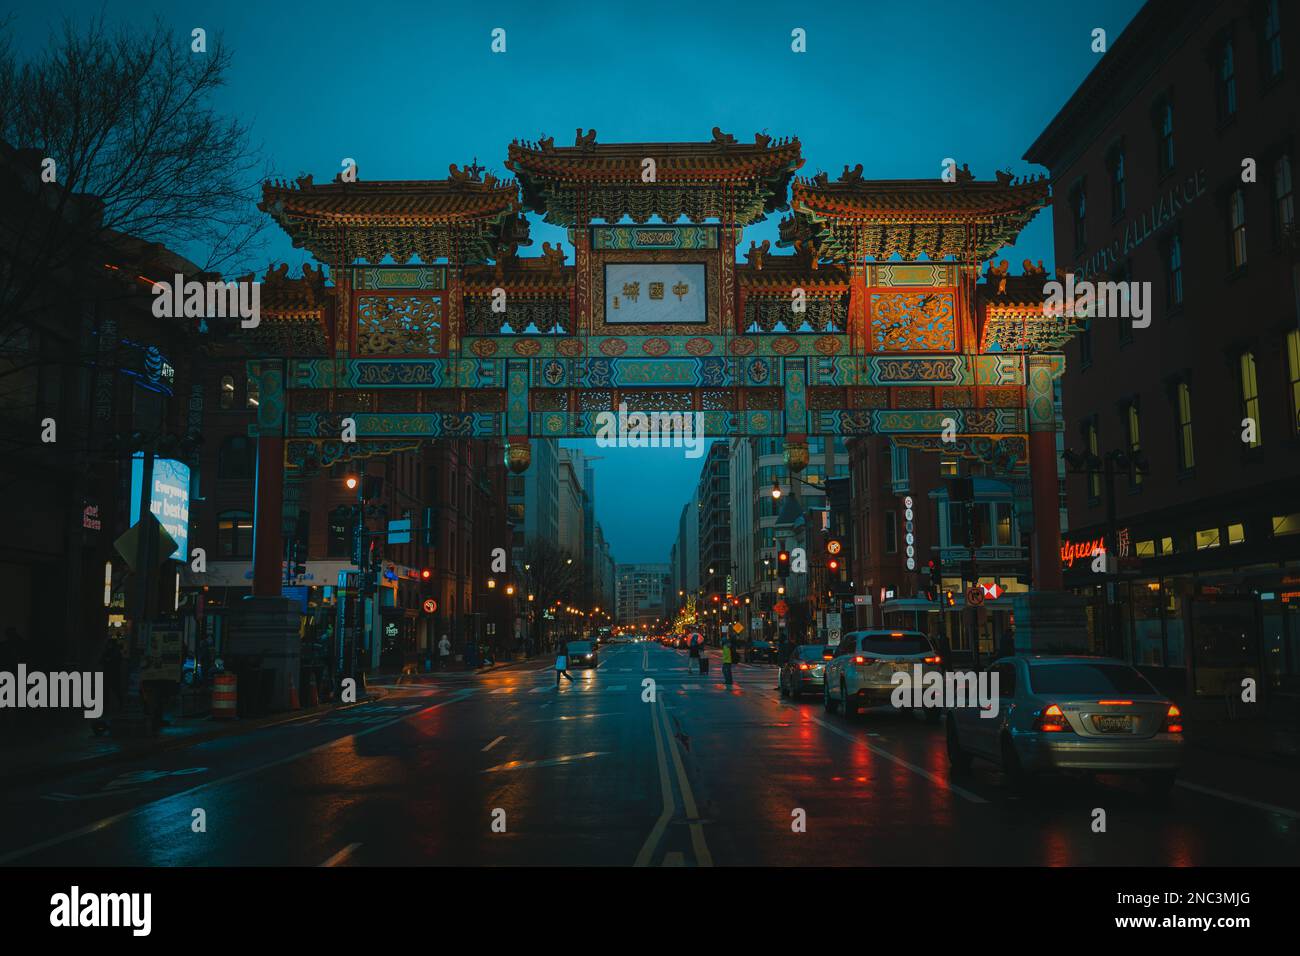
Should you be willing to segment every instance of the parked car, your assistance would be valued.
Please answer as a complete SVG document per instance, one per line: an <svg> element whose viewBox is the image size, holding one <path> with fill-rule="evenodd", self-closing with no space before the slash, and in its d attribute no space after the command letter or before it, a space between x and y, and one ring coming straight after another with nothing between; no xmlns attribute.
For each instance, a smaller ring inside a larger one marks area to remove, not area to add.
<svg viewBox="0 0 1300 956"><path fill-rule="evenodd" d="M595 668L598 664L598 653L596 645L590 641L571 641L566 643L566 650L570 667Z"/></svg>
<svg viewBox="0 0 1300 956"><path fill-rule="evenodd" d="M915 665L921 665L922 675L931 671L942 672L942 661L939 653L926 635L917 631L864 630L845 634L835 650L833 659L826 664L823 691L824 708L829 712L840 710L851 719L863 706L876 706L888 703L897 686L892 679L895 673L901 671L913 674ZM941 708L930 708L925 711L928 721L937 722L942 714Z"/></svg>
<svg viewBox="0 0 1300 956"><path fill-rule="evenodd" d="M997 764L1017 787L1036 774L1053 771L1121 772L1139 774L1156 794L1166 793L1174 784L1183 759L1183 729L1180 709L1130 664L1113 658L1035 655L1000 658L989 665L988 672L998 678L998 710L995 718L981 718L979 708L957 708L948 713L948 756L955 772L967 770L974 756Z"/></svg>
<svg viewBox="0 0 1300 956"><path fill-rule="evenodd" d="M818 644L796 646L789 660L782 664L779 675L779 687L781 695L798 700L805 691L821 690L824 686L824 666L834 657L834 646Z"/></svg>
<svg viewBox="0 0 1300 956"><path fill-rule="evenodd" d="M751 663L762 660L771 663L776 663L778 652L776 643L764 640L753 640L746 649L744 657L746 662Z"/></svg>

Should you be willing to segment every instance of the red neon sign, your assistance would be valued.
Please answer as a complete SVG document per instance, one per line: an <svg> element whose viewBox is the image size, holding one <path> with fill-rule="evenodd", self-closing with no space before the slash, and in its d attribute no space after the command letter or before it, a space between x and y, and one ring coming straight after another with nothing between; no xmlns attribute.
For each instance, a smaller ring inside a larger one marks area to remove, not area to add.
<svg viewBox="0 0 1300 956"><path fill-rule="evenodd" d="M1061 549L1061 560L1063 565L1069 569L1077 559L1094 557L1097 553L1105 553L1104 538L1099 538L1089 542L1064 542Z"/></svg>

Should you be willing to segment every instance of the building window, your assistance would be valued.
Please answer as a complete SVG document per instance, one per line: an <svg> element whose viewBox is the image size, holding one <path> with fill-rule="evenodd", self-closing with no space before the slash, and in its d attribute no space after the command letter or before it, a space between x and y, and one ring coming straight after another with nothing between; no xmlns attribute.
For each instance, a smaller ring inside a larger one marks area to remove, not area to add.
<svg viewBox="0 0 1300 956"><path fill-rule="evenodd" d="M1244 528L1243 524L1238 523L1228 525L1228 544L1233 545L1241 543L1245 540Z"/></svg>
<svg viewBox="0 0 1300 956"><path fill-rule="evenodd" d="M1287 515L1272 517L1272 532L1274 536L1281 536L1300 533L1300 512Z"/></svg>
<svg viewBox="0 0 1300 956"><path fill-rule="evenodd" d="M1283 64L1282 46L1280 36L1280 0L1267 0L1266 6L1263 35L1264 56L1263 63L1266 80L1273 80L1281 75Z"/></svg>
<svg viewBox="0 0 1300 956"><path fill-rule="evenodd" d="M1141 452L1141 434L1140 413L1136 400L1127 405L1125 412L1127 450L1130 461L1129 483L1130 489L1136 491L1141 489L1143 477L1136 464Z"/></svg>
<svg viewBox="0 0 1300 956"><path fill-rule="evenodd" d="M218 514L217 531L217 545L219 558L247 558L252 556L253 526L251 513L239 511L228 511Z"/></svg>
<svg viewBox="0 0 1300 956"><path fill-rule="evenodd" d="M1010 546L1012 542L1012 511L1010 502L999 502L996 506L996 543L1000 546Z"/></svg>
<svg viewBox="0 0 1300 956"><path fill-rule="evenodd" d="M219 397L219 405L221 409L226 410L233 409L235 404L235 385L233 377L229 375L223 375L220 380Z"/></svg>
<svg viewBox="0 0 1300 956"><path fill-rule="evenodd" d="M891 510L885 511L884 531L885 553L892 554L897 552L898 537L897 536L897 513Z"/></svg>
<svg viewBox="0 0 1300 956"><path fill-rule="evenodd" d="M1295 215L1290 153L1283 153L1273 162L1273 212L1275 240L1280 243L1285 239L1289 231L1294 228Z"/></svg>
<svg viewBox="0 0 1300 956"><path fill-rule="evenodd" d="M1172 104L1168 97L1161 97L1157 107L1158 139L1158 171L1162 176L1171 172L1174 167L1174 128Z"/></svg>
<svg viewBox="0 0 1300 956"><path fill-rule="evenodd" d="M249 376L246 381L246 407L250 409L255 409L259 406L260 390L258 381L255 377Z"/></svg>
<svg viewBox="0 0 1300 956"><path fill-rule="evenodd" d="M1110 192L1110 197L1112 220L1117 220L1123 216L1126 211L1127 197L1126 186L1125 154L1122 144L1113 148L1108 155L1108 165Z"/></svg>
<svg viewBox="0 0 1300 956"><path fill-rule="evenodd" d="M1256 364L1253 354L1248 351L1242 353L1239 358L1240 389L1243 419L1249 419L1254 423L1252 439L1248 444L1250 448L1258 448L1262 443L1262 428L1260 418L1260 408Z"/></svg>
<svg viewBox="0 0 1300 956"><path fill-rule="evenodd" d="M944 478L954 478L959 476L959 466L957 460L949 459L945 459L940 461L940 476Z"/></svg>
<svg viewBox="0 0 1300 956"><path fill-rule="evenodd" d="M1135 546L1135 552L1137 557L1155 557L1155 540L1138 541Z"/></svg>
<svg viewBox="0 0 1300 956"><path fill-rule="evenodd" d="M1230 195L1228 201L1229 257L1230 268L1234 270L1244 267L1247 261L1246 248L1246 212L1243 189L1237 188Z"/></svg>
<svg viewBox="0 0 1300 956"><path fill-rule="evenodd" d="M1292 433L1300 436L1300 330L1291 330L1287 335L1287 359L1288 393L1292 422Z"/></svg>
<svg viewBox="0 0 1300 956"><path fill-rule="evenodd" d="M1085 422L1084 429L1085 444L1088 455L1088 496L1093 503L1100 499L1101 493L1102 476L1099 465L1099 437L1096 416Z"/></svg>
<svg viewBox="0 0 1300 956"><path fill-rule="evenodd" d="M1231 39L1225 39L1219 49L1216 84L1216 103L1219 123L1225 123L1236 115L1237 103L1235 81L1235 68L1233 46Z"/></svg>
<svg viewBox="0 0 1300 956"><path fill-rule="evenodd" d="M1175 549L1173 539L1172 537L1161 537L1161 554L1166 556L1175 553Z"/></svg>
<svg viewBox="0 0 1300 956"><path fill-rule="evenodd" d="M1196 550L1202 550L1220 546L1220 533L1218 528L1199 530L1195 532L1196 544Z"/></svg>
<svg viewBox="0 0 1300 956"><path fill-rule="evenodd" d="M1073 215L1074 241L1076 250L1082 250L1086 245L1086 183L1081 181L1073 186L1070 195L1071 210Z"/></svg>
<svg viewBox="0 0 1300 956"><path fill-rule="evenodd" d="M1088 369L1092 364L1093 359L1092 352L1091 325L1089 321L1089 324L1080 330L1077 337L1080 353L1080 363L1081 369Z"/></svg>
<svg viewBox="0 0 1300 956"><path fill-rule="evenodd" d="M1124 312L1130 312L1128 297L1129 282L1132 276L1131 263L1126 261L1117 268L1112 276L1112 281L1120 284L1121 294L1122 311L1117 321L1117 330L1118 342L1121 347L1132 342L1133 338L1133 319L1123 315Z"/></svg>
<svg viewBox="0 0 1300 956"><path fill-rule="evenodd" d="M249 437L236 435L227 437L221 444L218 454L218 479L251 480L255 473L255 449Z"/></svg>
<svg viewBox="0 0 1300 956"><path fill-rule="evenodd" d="M1171 234L1165 244L1166 303L1167 309L1171 311L1181 307L1183 300L1183 271L1181 237L1181 231L1177 230Z"/></svg>
<svg viewBox="0 0 1300 956"><path fill-rule="evenodd" d="M1177 443L1178 461L1181 472L1191 471L1195 465L1190 389L1187 383L1181 382L1176 386L1177 424Z"/></svg>

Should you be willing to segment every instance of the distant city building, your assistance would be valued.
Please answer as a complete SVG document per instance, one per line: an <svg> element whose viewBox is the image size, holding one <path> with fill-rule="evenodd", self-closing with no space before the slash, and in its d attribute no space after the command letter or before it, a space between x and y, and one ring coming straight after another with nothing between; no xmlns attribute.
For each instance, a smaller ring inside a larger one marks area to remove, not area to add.
<svg viewBox="0 0 1300 956"><path fill-rule="evenodd" d="M669 564L620 564L616 570L616 583L617 619L619 624L650 625L666 617L665 590L669 582Z"/></svg>

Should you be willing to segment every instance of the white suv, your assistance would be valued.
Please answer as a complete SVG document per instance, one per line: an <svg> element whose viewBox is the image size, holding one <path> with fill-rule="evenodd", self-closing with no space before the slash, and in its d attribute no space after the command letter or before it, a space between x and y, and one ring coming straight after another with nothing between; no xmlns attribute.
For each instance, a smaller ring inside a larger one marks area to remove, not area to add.
<svg viewBox="0 0 1300 956"><path fill-rule="evenodd" d="M901 671L912 674L914 666L920 664L923 673L931 671L942 672L942 659L927 635L916 631L867 630L846 633L834 653L834 658L825 666L824 707L829 713L842 709L846 718L856 715L862 707L887 704L896 687L892 679L895 673ZM927 710L927 719L937 721L941 712L935 707Z"/></svg>

